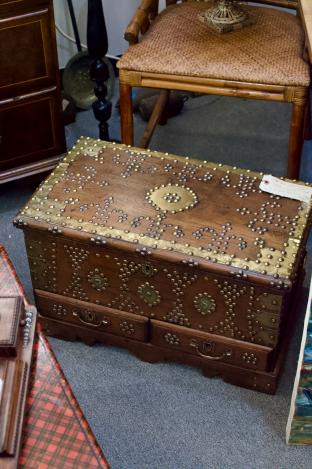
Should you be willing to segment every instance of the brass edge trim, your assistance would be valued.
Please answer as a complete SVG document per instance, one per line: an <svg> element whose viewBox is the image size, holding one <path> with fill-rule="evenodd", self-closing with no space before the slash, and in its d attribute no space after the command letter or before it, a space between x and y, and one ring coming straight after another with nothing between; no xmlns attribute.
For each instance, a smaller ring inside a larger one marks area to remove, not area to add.
<svg viewBox="0 0 312 469"><path fill-rule="evenodd" d="M82 137L51 174L44 183L35 193L29 206L27 205L18 215L15 223L21 227L29 225L29 220L39 220L47 225L53 231L60 233L70 230L83 233L96 237L113 238L132 243L136 246L142 245L148 248L156 248L168 252L173 251L183 259L187 256L198 258L205 264L211 266L211 262L215 263L228 264L230 272L233 268L246 270L246 264L249 276L253 270L258 275L262 275L263 267L255 261L247 261L237 258L232 259L229 255L215 254L212 260L210 253L195 247L188 248L176 242L173 247L169 241L158 240L155 247L155 240L145 236L140 238L137 234L117 229L101 228L96 229L92 223L85 222L81 223L75 220L64 217L53 218L53 214L43 216L44 211L50 212L51 201L48 200L48 194L58 182L70 164L83 149L82 145L90 147L90 145L97 146L127 150L131 148L131 152L159 157L164 160L177 160L182 162L186 161L200 167L204 167L212 170L228 171L238 174L245 174L256 177L260 181L263 174L244 169L200 160L142 149L135 147ZM308 215L312 205L302 202L298 210L298 222L294 235L290 237L285 245L286 257L292 260L298 255L302 237L309 224ZM276 268L274 264L266 267L264 275L290 280L294 272L293 263ZM53 206L59 213L64 205L57 202L53 202ZM311 184L295 181L299 184L311 187ZM276 251L277 256L281 251Z"/></svg>

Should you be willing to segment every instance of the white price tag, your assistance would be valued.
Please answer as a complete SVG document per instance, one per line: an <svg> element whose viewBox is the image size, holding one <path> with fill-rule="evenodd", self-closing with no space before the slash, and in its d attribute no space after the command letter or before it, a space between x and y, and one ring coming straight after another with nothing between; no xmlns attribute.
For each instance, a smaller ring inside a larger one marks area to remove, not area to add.
<svg viewBox="0 0 312 469"><path fill-rule="evenodd" d="M312 188L307 186L290 182L284 181L271 175L264 175L260 184L260 188L262 191L270 193L279 196L293 199L308 203L310 203L312 194Z"/></svg>

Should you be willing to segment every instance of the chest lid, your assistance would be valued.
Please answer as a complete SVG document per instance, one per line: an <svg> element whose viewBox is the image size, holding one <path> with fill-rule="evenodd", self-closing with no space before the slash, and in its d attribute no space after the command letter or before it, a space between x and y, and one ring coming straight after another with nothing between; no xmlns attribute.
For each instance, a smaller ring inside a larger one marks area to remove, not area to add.
<svg viewBox="0 0 312 469"><path fill-rule="evenodd" d="M262 179L262 174L204 161L196 160L89 139L82 138L41 186L15 221L16 225L24 228L28 226L87 239L98 244L114 244L123 249L132 249L151 256L164 256L168 259L214 270L218 269L238 276L245 276L246 272L257 281L264 281L281 287L294 278L310 222L310 203L284 198L261 191L259 187Z"/></svg>

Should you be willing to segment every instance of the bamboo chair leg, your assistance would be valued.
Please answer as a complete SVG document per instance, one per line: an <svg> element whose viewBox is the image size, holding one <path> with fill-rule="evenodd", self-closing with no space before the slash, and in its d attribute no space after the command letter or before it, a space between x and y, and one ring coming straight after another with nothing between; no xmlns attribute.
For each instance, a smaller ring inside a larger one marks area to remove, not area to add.
<svg viewBox="0 0 312 469"><path fill-rule="evenodd" d="M152 114L148 123L144 131L144 133L140 143L140 147L147 148L149 144L154 132L157 125L161 119L168 102L170 94L170 90L161 90L159 97L153 110Z"/></svg>
<svg viewBox="0 0 312 469"><path fill-rule="evenodd" d="M303 143L303 130L305 114L305 111L307 103L305 101L303 104L299 104L293 103L293 107L291 124L290 131L288 153L288 169L287 176L292 179L299 179L300 164L301 154Z"/></svg>
<svg viewBox="0 0 312 469"><path fill-rule="evenodd" d="M133 145L134 138L133 135L133 121L132 98L132 88L129 84L120 83L120 110L121 132L121 140L123 144L129 145Z"/></svg>

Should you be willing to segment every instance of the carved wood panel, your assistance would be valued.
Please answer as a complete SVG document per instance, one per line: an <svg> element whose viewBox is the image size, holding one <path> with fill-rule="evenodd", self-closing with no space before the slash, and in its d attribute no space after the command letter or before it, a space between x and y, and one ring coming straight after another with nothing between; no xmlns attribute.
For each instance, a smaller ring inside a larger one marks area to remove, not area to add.
<svg viewBox="0 0 312 469"><path fill-rule="evenodd" d="M35 96L31 95L14 103L0 102L0 171L6 169L38 160L38 158L46 158L57 153L61 153L62 148L61 146L62 138L59 125L60 111L56 97L57 92L53 89L45 92L39 93Z"/></svg>
<svg viewBox="0 0 312 469"><path fill-rule="evenodd" d="M52 0L0 0L0 155L0 184L25 176L28 176L53 169L66 149L62 117L59 68L57 59L56 38Z"/></svg>
<svg viewBox="0 0 312 469"><path fill-rule="evenodd" d="M35 90L53 84L57 70L53 59L52 58L54 52L50 24L50 12L46 7L28 14L10 17L0 23L0 99L16 95L16 89L20 94Z"/></svg>

